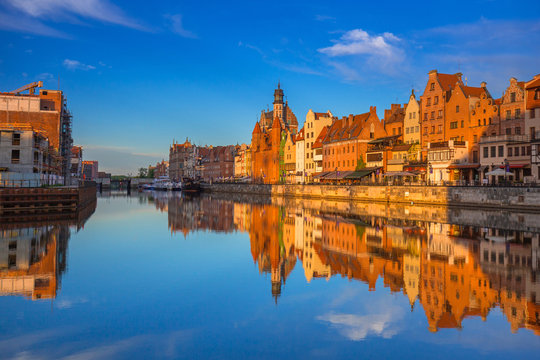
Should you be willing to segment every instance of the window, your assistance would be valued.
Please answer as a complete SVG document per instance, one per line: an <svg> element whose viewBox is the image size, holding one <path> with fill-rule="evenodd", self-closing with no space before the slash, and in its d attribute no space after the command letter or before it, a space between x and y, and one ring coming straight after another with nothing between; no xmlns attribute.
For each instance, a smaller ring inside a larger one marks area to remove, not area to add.
<svg viewBox="0 0 540 360"><path fill-rule="evenodd" d="M520 149L519 147L515 147L514 150L514 156L519 156L520 154Z"/></svg>
<svg viewBox="0 0 540 360"><path fill-rule="evenodd" d="M435 113L433 110L431 113L431 119L434 119L435 115Z"/></svg>
<svg viewBox="0 0 540 360"><path fill-rule="evenodd" d="M515 102L516 100L516 94L517 93L513 92L510 94L510 102Z"/></svg>
<svg viewBox="0 0 540 360"><path fill-rule="evenodd" d="M531 140L535 140L535 127L530 127L530 136Z"/></svg>
<svg viewBox="0 0 540 360"><path fill-rule="evenodd" d="M11 157L11 163L14 164L19 164L20 160L20 150L12 150Z"/></svg>
<svg viewBox="0 0 540 360"><path fill-rule="evenodd" d="M507 120L511 119L511 110L507 110L506 113L506 118Z"/></svg>
<svg viewBox="0 0 540 360"><path fill-rule="evenodd" d="M438 104L438 99L439 101L438 96L435 96L434 99L434 103L435 105Z"/></svg>
<svg viewBox="0 0 540 360"><path fill-rule="evenodd" d="M534 99L535 100L540 100L540 88L538 88L535 90Z"/></svg>
<svg viewBox="0 0 540 360"><path fill-rule="evenodd" d="M491 146L491 157L496 157L496 146ZM487 150L487 147L486 148Z"/></svg>
<svg viewBox="0 0 540 360"><path fill-rule="evenodd" d="M419 126L416 126L415 128L415 132L417 132L418 134L419 130Z"/></svg>
<svg viewBox="0 0 540 360"><path fill-rule="evenodd" d="M456 113L459 113L459 105L456 105Z"/></svg>
<svg viewBox="0 0 540 360"><path fill-rule="evenodd" d="M431 98L427 98L427 102L426 106L430 106L431 104Z"/></svg>
<svg viewBox="0 0 540 360"><path fill-rule="evenodd" d="M431 131L432 134L435 133L435 126L432 126Z"/></svg>
<svg viewBox="0 0 540 360"><path fill-rule="evenodd" d="M473 137L473 143L477 143L478 141L478 136L475 134Z"/></svg>
<svg viewBox="0 0 540 360"><path fill-rule="evenodd" d="M430 90L434 90L435 88L435 83L431 83L430 86Z"/></svg>
<svg viewBox="0 0 540 360"><path fill-rule="evenodd" d="M483 122L484 127L487 123L486 124L486 120L484 117Z"/></svg>
<svg viewBox="0 0 540 360"><path fill-rule="evenodd" d="M443 114L443 112L444 111L440 110L438 112L438 118L442 118Z"/></svg>
<svg viewBox="0 0 540 360"><path fill-rule="evenodd" d="M415 115L417 114L413 112L412 115L414 116L412 116L414 120L416 117Z"/></svg>
<svg viewBox="0 0 540 360"><path fill-rule="evenodd" d="M405 133L408 134L409 134L409 127L407 127Z"/></svg>
<svg viewBox="0 0 540 360"><path fill-rule="evenodd" d="M530 112L530 118L535 118L535 109L531 109Z"/></svg>
<svg viewBox="0 0 540 360"><path fill-rule="evenodd" d="M518 119L519 119L521 115L521 111L520 110L522 109L515 109L515 118Z"/></svg>
<svg viewBox="0 0 540 360"><path fill-rule="evenodd" d="M428 113L425 113L424 116L424 120L427 121L428 119Z"/></svg>
<svg viewBox="0 0 540 360"><path fill-rule="evenodd" d="M515 133L516 135L520 135L521 133L521 129L520 127L516 127L515 129Z"/></svg>
<svg viewBox="0 0 540 360"><path fill-rule="evenodd" d="M481 121L482 120L478 119L478 126L481 126Z"/></svg>
<svg viewBox="0 0 540 360"><path fill-rule="evenodd" d="M500 157L504 157L504 147L505 146L501 145L499 146L498 147L498 156Z"/></svg>
<svg viewBox="0 0 540 360"><path fill-rule="evenodd" d="M513 155L513 148L509 147L507 153L508 151L508 157L512 157Z"/></svg>
<svg viewBox="0 0 540 360"><path fill-rule="evenodd" d="M20 133L13 133L12 136L12 145L15 146L19 146L20 144Z"/></svg>
<svg viewBox="0 0 540 360"><path fill-rule="evenodd" d="M455 122L451 122L450 125L450 129L457 129L458 125L458 123L456 120Z"/></svg>
<svg viewBox="0 0 540 360"><path fill-rule="evenodd" d="M464 120L461 120L461 128L465 127L464 126Z"/></svg>
<svg viewBox="0 0 540 360"><path fill-rule="evenodd" d="M488 158L489 156L489 149L488 147L484 147L483 150L483 158Z"/></svg>
<svg viewBox="0 0 540 360"><path fill-rule="evenodd" d="M428 132L428 127L426 127L428 126L424 127L424 134L425 136Z"/></svg>
<svg viewBox="0 0 540 360"><path fill-rule="evenodd" d="M507 134L505 135L510 135L511 133L511 128L506 128L505 133Z"/></svg>
<svg viewBox="0 0 540 360"><path fill-rule="evenodd" d="M438 125L438 133L442 133L442 125Z"/></svg>
<svg viewBox="0 0 540 360"><path fill-rule="evenodd" d="M400 126L398 129L398 134L401 135L402 133L402 129Z"/></svg>

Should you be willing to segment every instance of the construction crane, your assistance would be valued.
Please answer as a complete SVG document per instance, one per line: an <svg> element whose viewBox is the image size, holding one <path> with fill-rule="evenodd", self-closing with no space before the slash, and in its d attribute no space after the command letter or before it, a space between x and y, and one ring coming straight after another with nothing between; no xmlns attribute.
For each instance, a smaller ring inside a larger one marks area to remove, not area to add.
<svg viewBox="0 0 540 360"><path fill-rule="evenodd" d="M29 94L32 95L34 95L35 88L40 88L43 86L43 82L41 81L36 81L38 82L33 82L29 84L23 86L15 90L10 92L12 94L19 94L24 91L29 90Z"/></svg>

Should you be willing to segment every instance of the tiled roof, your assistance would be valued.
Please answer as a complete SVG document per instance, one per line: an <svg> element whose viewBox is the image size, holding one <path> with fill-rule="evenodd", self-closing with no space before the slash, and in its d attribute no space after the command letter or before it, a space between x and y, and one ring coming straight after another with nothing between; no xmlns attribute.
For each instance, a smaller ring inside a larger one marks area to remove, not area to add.
<svg viewBox="0 0 540 360"><path fill-rule="evenodd" d="M446 74L438 73L437 75L440 84L445 91L448 91L452 89L459 80L458 76L454 74Z"/></svg>
<svg viewBox="0 0 540 360"><path fill-rule="evenodd" d="M302 127L302 128L298 133L296 137L296 141L300 141L304 140L304 127Z"/></svg>
<svg viewBox="0 0 540 360"><path fill-rule="evenodd" d="M325 138L329 128L329 126L325 126L321 131L315 142L313 143L312 148L322 148L323 144L323 139Z"/></svg>
<svg viewBox="0 0 540 360"><path fill-rule="evenodd" d="M462 86L460 87L464 90L463 91L467 97L476 97L480 98L483 92L484 91L482 87L476 87Z"/></svg>
<svg viewBox="0 0 540 360"><path fill-rule="evenodd" d="M398 123L403 123L405 116L405 109L403 108L399 108L386 119L385 120L385 124Z"/></svg>
<svg viewBox="0 0 540 360"><path fill-rule="evenodd" d="M256 122L254 129L252 133L255 134L261 133L261 129L259 123L260 122Z"/></svg>
<svg viewBox="0 0 540 360"><path fill-rule="evenodd" d="M315 115L315 119L319 119L321 117L329 117L329 114L327 113L323 113L315 112L314 115Z"/></svg>
<svg viewBox="0 0 540 360"><path fill-rule="evenodd" d="M533 81L527 85L526 89L530 89L538 87L540 87L540 76L539 78Z"/></svg>
<svg viewBox="0 0 540 360"><path fill-rule="evenodd" d="M364 123L370 118L370 112L362 114L352 116L352 120L349 125L347 117L334 121L328 130L328 135L324 138L323 143L328 143L337 141L353 139L358 137L363 128Z"/></svg>
<svg viewBox="0 0 540 360"><path fill-rule="evenodd" d="M401 145L396 145L392 147L391 151L397 152L398 151L408 151L412 145L410 144L399 144Z"/></svg>

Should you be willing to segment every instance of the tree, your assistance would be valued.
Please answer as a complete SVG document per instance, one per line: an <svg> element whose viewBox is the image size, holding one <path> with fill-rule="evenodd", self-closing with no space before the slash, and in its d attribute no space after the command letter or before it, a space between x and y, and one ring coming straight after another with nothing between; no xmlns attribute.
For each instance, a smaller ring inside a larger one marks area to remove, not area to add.
<svg viewBox="0 0 540 360"><path fill-rule="evenodd" d="M357 165L355 170L358 171L365 168L366 166L365 161L364 163L363 157L361 154L360 157L358 161L357 160Z"/></svg>
<svg viewBox="0 0 540 360"><path fill-rule="evenodd" d="M151 168L148 172L148 177L150 178L154 178L155 174L155 168Z"/></svg>
<svg viewBox="0 0 540 360"><path fill-rule="evenodd" d="M139 172L138 177L142 178L146 178L148 175L148 169L143 167L142 167L138 170Z"/></svg>

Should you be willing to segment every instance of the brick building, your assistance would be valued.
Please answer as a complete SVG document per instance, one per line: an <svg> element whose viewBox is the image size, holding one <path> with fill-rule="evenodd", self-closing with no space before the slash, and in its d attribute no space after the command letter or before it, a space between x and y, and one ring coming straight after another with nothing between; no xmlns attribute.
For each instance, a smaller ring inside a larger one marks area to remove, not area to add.
<svg viewBox="0 0 540 360"><path fill-rule="evenodd" d="M60 155L61 159L60 175L64 177L65 184L70 184L71 166L71 150L72 146L71 127L72 116L67 108L65 96L62 91L56 90L48 90L40 89L39 94L34 94L34 89L41 86L41 82L27 85L10 93L4 92L0 94L0 125L9 126L16 128L20 126L29 126L33 129L42 133L48 140L53 149ZM28 94L21 94L27 90L31 92Z"/></svg>
<svg viewBox="0 0 540 360"><path fill-rule="evenodd" d="M357 115L350 115L339 120L335 120L329 128L326 137L322 140L323 148L323 172L340 171L354 171L360 164L365 162L368 143L372 140L387 136L384 126L377 116L376 107L371 106L369 112Z"/></svg>
<svg viewBox="0 0 540 360"><path fill-rule="evenodd" d="M284 167L283 158L283 148L287 134L297 134L298 124L296 117L288 105L288 103L283 101L284 95L283 91L278 83L278 87L274 93L273 110L268 112L262 111L260 120L255 125L252 135L251 150L252 148L252 180L257 182L272 183L277 183L283 180L282 173Z"/></svg>
<svg viewBox="0 0 540 360"><path fill-rule="evenodd" d="M83 180L92 181L98 178L98 161L83 161L82 164L82 172Z"/></svg>
<svg viewBox="0 0 540 360"><path fill-rule="evenodd" d="M436 69L429 72L429 77L423 94L421 97L421 128L422 136L421 140L422 148L422 152L424 156L427 154L428 143L433 142L441 142L447 140L445 132L445 102L449 99L451 91L456 84L464 85L461 79L462 73L450 74L446 74L438 73Z"/></svg>
<svg viewBox="0 0 540 360"><path fill-rule="evenodd" d="M236 151L236 147L232 145L220 146L210 148L207 155L202 160L202 177L204 181L209 182L228 180L231 180L234 176L234 162Z"/></svg>
<svg viewBox="0 0 540 360"><path fill-rule="evenodd" d="M181 144L175 143L170 147L169 154L169 177L174 181L181 181L183 177L188 177L192 178L195 177L195 159L196 147L186 138L185 142Z"/></svg>

